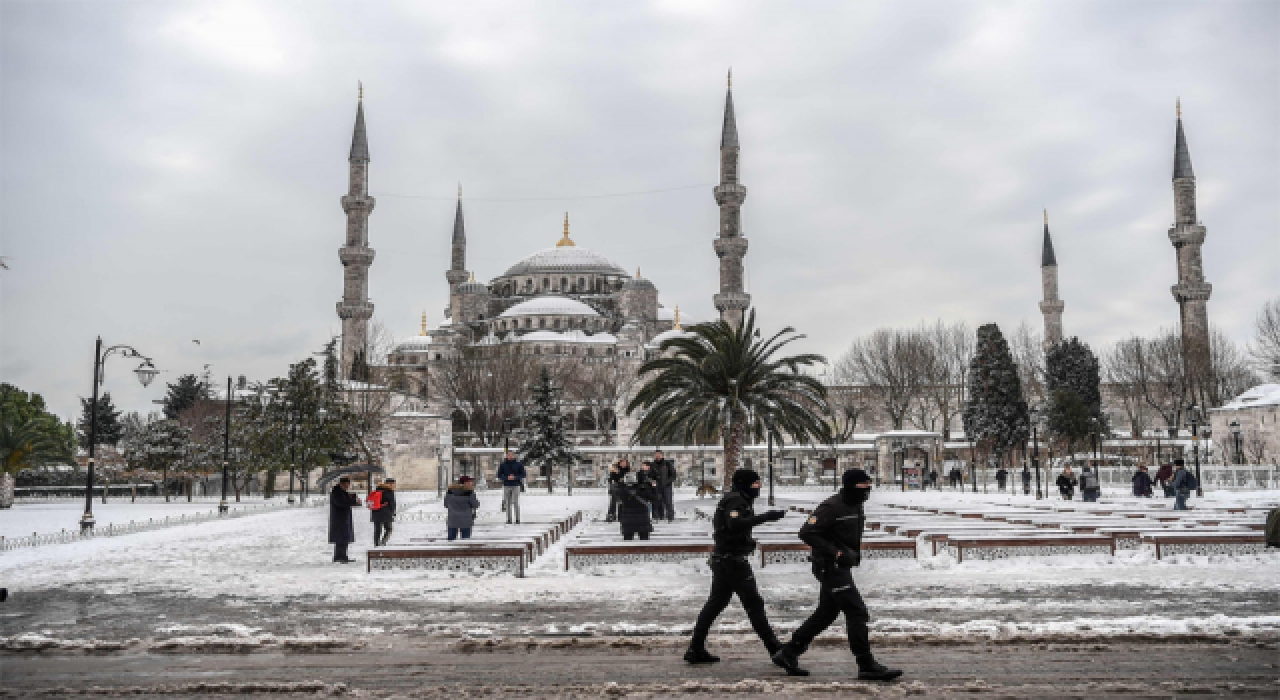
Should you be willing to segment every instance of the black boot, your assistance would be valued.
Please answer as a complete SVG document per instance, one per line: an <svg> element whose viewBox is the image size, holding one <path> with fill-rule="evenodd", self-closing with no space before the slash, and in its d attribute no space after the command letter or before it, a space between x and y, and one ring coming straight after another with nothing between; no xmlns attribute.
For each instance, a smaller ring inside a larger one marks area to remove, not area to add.
<svg viewBox="0 0 1280 700"><path fill-rule="evenodd" d="M873 660L868 664L859 664L858 680L881 681L890 681L896 679L904 673L901 670L891 669Z"/></svg>
<svg viewBox="0 0 1280 700"><path fill-rule="evenodd" d="M697 649L690 647L684 655L684 659L687 663L694 664L716 663L720 661L719 657L711 654L703 648Z"/></svg>
<svg viewBox="0 0 1280 700"><path fill-rule="evenodd" d="M798 655L793 647L788 644L784 644L771 657L774 664L786 670L787 674L793 676L809 676L811 672L798 666Z"/></svg>

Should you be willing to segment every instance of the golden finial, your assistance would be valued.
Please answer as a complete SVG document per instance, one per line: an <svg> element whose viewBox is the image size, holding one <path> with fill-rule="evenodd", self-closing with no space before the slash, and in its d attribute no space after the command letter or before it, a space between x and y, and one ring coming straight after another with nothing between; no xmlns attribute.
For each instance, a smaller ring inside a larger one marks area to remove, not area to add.
<svg viewBox="0 0 1280 700"><path fill-rule="evenodd" d="M565 213L563 235L561 240L557 242L557 247L572 247L576 244L570 239L569 226L569 217L568 212Z"/></svg>
<svg viewBox="0 0 1280 700"><path fill-rule="evenodd" d="M677 305L674 312L674 319L673 330L681 330L680 319L680 313L679 306Z"/></svg>
<svg viewBox="0 0 1280 700"><path fill-rule="evenodd" d="M427 316L425 311L423 311L421 317L420 336L427 336Z"/></svg>
<svg viewBox="0 0 1280 700"><path fill-rule="evenodd" d="M732 87L732 69L731 66L728 70L727 81L727 87L730 88Z"/></svg>
<svg viewBox="0 0 1280 700"><path fill-rule="evenodd" d="M472 283L476 282L474 272L470 272L470 282Z"/></svg>
<svg viewBox="0 0 1280 700"><path fill-rule="evenodd" d="M1180 98L1179 96L1176 100L1176 115L1179 120L1181 117L1181 113Z"/></svg>
<svg viewBox="0 0 1280 700"><path fill-rule="evenodd" d="M640 267L637 267L636 278L638 279L642 279L641 271Z"/></svg>
<svg viewBox="0 0 1280 700"><path fill-rule="evenodd" d="M358 81L358 100L363 101L363 86L362 81Z"/></svg>

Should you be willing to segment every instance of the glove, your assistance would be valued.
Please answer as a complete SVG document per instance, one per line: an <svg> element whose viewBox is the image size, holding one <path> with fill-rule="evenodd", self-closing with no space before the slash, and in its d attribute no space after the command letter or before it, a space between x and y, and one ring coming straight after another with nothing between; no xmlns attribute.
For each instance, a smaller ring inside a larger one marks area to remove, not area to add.
<svg viewBox="0 0 1280 700"><path fill-rule="evenodd" d="M782 519L786 514L786 510L770 510L765 513L765 517L767 521L776 521Z"/></svg>

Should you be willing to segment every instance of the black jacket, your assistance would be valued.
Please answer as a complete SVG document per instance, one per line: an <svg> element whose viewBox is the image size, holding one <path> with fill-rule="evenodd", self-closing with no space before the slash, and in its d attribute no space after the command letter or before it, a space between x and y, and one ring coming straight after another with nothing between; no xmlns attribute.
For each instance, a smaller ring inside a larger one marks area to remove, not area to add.
<svg viewBox="0 0 1280 700"><path fill-rule="evenodd" d="M835 494L820 504L799 531L799 538L810 546L815 570L826 570L837 563L844 569L860 564L860 549L865 517L862 504L846 504L841 494ZM843 557L837 558L843 551Z"/></svg>
<svg viewBox="0 0 1280 700"><path fill-rule="evenodd" d="M621 483L625 475L631 471L631 467L615 465L608 470L608 480L612 483Z"/></svg>
<svg viewBox="0 0 1280 700"><path fill-rule="evenodd" d="M752 500L738 490L731 490L722 497L713 516L713 537L715 545L715 554L746 555L754 552L756 544L752 536L752 528L771 519L766 515L756 515L753 509Z"/></svg>
<svg viewBox="0 0 1280 700"><path fill-rule="evenodd" d="M330 493L329 543L350 543L355 541L351 508L361 505L358 496L343 489L339 485L335 485Z"/></svg>
<svg viewBox="0 0 1280 700"><path fill-rule="evenodd" d="M654 460L649 463L653 478L659 488L664 488L675 483L678 477L676 469L672 461L666 458L659 460Z"/></svg>
<svg viewBox="0 0 1280 700"><path fill-rule="evenodd" d="M650 510L650 505L655 498L652 486L646 482L630 484L620 482L613 485L612 492L617 497L617 516L622 532L628 532L647 533L653 530Z"/></svg>
<svg viewBox="0 0 1280 700"><path fill-rule="evenodd" d="M384 485L379 485L376 490L381 493L381 501L382 505L379 509L370 511L371 522L388 523L393 522L396 512L396 503L394 490Z"/></svg>
<svg viewBox="0 0 1280 700"><path fill-rule="evenodd" d="M996 478L999 484L1004 484L1008 477L1008 471L1002 468L996 472Z"/></svg>
<svg viewBox="0 0 1280 700"><path fill-rule="evenodd" d="M1148 473L1144 471L1137 471L1132 478L1133 486L1133 494L1136 496L1146 496L1152 492L1152 481Z"/></svg>
<svg viewBox="0 0 1280 700"><path fill-rule="evenodd" d="M1062 493L1074 492L1077 481L1074 477L1062 472L1056 480L1056 484Z"/></svg>

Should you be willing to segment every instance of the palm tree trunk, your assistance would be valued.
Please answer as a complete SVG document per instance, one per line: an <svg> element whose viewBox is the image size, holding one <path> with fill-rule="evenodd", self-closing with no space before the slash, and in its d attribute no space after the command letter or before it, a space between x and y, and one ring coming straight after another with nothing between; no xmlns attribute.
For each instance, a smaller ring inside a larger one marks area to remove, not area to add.
<svg viewBox="0 0 1280 700"><path fill-rule="evenodd" d="M732 415L730 428L725 433L724 444L724 473L721 487L726 491L731 488L731 481L733 473L739 468L743 445L745 439L746 417L744 413L743 415Z"/></svg>

